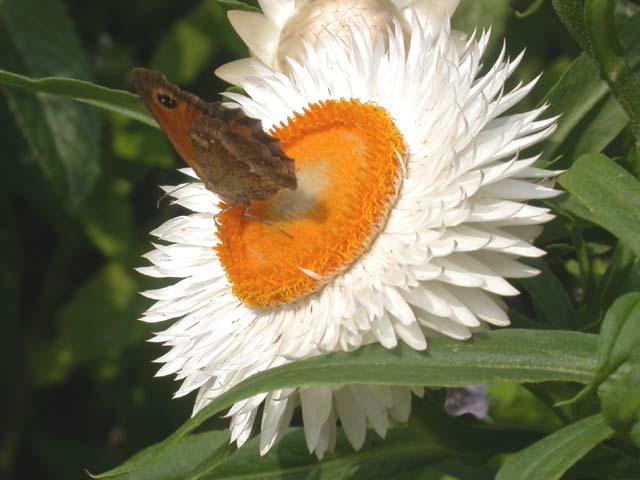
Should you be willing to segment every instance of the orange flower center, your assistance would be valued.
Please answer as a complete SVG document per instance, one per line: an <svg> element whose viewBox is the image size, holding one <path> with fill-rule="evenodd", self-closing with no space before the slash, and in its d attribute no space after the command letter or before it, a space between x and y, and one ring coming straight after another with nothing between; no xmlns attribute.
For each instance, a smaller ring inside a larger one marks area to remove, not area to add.
<svg viewBox="0 0 640 480"><path fill-rule="evenodd" d="M407 152L402 137L385 109L371 104L363 104L356 100L339 100L313 104L270 133L281 141L285 154L295 159L298 187L295 191L283 190L269 200L252 202L246 217L241 207L219 216L220 229L218 233L221 243L215 248L233 286L233 293L247 305L254 307L270 307L295 302L316 291L335 276L346 269L368 249L383 225L397 195L402 177L402 159Z"/></svg>

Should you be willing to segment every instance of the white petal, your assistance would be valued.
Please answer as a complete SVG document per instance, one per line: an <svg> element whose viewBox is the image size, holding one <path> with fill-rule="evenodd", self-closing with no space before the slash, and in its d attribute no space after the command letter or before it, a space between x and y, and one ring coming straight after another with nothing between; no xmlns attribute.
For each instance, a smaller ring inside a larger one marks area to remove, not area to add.
<svg viewBox="0 0 640 480"><path fill-rule="evenodd" d="M311 453L315 450L319 440L322 428L330 414L332 403L332 393L329 387L314 387L302 389L300 392L302 411L303 416L305 437L308 449Z"/></svg>
<svg viewBox="0 0 640 480"><path fill-rule="evenodd" d="M476 316L482 320L497 326L508 326L510 321L506 313L491 295L478 289L468 288L470 289L454 289L455 295L463 300L467 306Z"/></svg>
<svg viewBox="0 0 640 480"><path fill-rule="evenodd" d="M387 310L403 325L407 326L415 323L415 317L411 309L402 296L395 288L387 287L384 291L386 300L385 305Z"/></svg>
<svg viewBox="0 0 640 480"><path fill-rule="evenodd" d="M481 195L485 195L491 197L512 200L545 199L557 196L560 193L556 190L528 182L513 180L503 180L484 188L480 192Z"/></svg>
<svg viewBox="0 0 640 480"><path fill-rule="evenodd" d="M370 392L366 386L361 386L356 385L348 387L355 397L358 403L371 423L374 429L381 437L385 438L388 426L387 410L383 403L379 400Z"/></svg>
<svg viewBox="0 0 640 480"><path fill-rule="evenodd" d="M232 61L219 67L214 71L215 75L229 83L235 85L240 85L249 77L255 76L259 74L259 61L250 57Z"/></svg>
<svg viewBox="0 0 640 480"><path fill-rule="evenodd" d="M408 421L411 409L411 390L405 387L391 387L392 399L392 406L389 411L395 420L399 422L406 422Z"/></svg>
<svg viewBox="0 0 640 480"><path fill-rule="evenodd" d="M258 0L262 11L274 24L280 28L282 28L286 21L295 11L295 0Z"/></svg>
<svg viewBox="0 0 640 480"><path fill-rule="evenodd" d="M362 446L364 442L366 434L366 419L364 413L349 388L344 387L334 392L338 413L344 430L346 435L354 449L359 450Z"/></svg>
<svg viewBox="0 0 640 480"><path fill-rule="evenodd" d="M440 317L435 316L423 311L418 314L418 321L423 325L433 330L455 339L460 340L466 340L472 337L469 328L454 321L448 318Z"/></svg>
<svg viewBox="0 0 640 480"><path fill-rule="evenodd" d="M228 17L231 24L243 41L249 48L261 61L270 66L274 64L276 51L280 33L279 29L273 22L263 15L257 12L237 11L233 10L228 12Z"/></svg>
<svg viewBox="0 0 640 480"><path fill-rule="evenodd" d="M424 334L420 328L416 320L407 326L401 323L395 323L394 328L399 338L415 350L425 350L427 347L427 343Z"/></svg>

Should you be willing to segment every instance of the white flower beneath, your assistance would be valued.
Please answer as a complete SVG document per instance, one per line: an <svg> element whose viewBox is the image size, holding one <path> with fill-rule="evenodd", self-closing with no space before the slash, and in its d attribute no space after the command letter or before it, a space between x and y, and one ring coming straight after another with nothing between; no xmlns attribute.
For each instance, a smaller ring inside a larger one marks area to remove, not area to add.
<svg viewBox="0 0 640 480"><path fill-rule="evenodd" d="M522 57L510 61L503 52L493 67L480 77L480 61L489 37L486 33L461 49L450 33L447 21L436 32L429 22L408 14L402 22L393 19L384 38L362 25L351 28L351 49L345 49L341 38L324 34L288 62L288 76L255 63L255 76L236 78L248 95L226 94L250 115L261 119L266 130L280 123L309 104L329 99L354 98L386 108L409 147L405 175L396 205L372 246L355 264L317 292L300 301L274 310L253 310L236 299L215 251L212 215L217 213L218 198L196 181L172 193L177 203L194 213L172 219L151 233L163 241L145 256L153 265L139 270L153 277L181 278L176 284L144 294L157 301L142 317L147 323L178 319L152 339L171 348L158 362L165 363L157 375L175 374L182 382L177 397L198 389L195 411L248 377L260 371L327 352L350 351L374 342L393 349L400 340L418 350L426 349L428 335L444 335L464 341L477 329L510 324L500 297L519 293L504 279L534 276L537 271L517 261L515 257L538 257L544 252L530 244L542 224L552 218L547 209L523 203L556 195L549 180L555 173L533 167L536 158L519 158L519 152L549 136L555 128L555 118L538 120L545 108L519 114L501 115L531 91L534 82L506 92L504 85ZM384 437L391 417L404 422L410 413L410 388L375 386L321 386L312 388L284 390L258 395L235 404L230 411L232 440L241 445L249 438L259 405L265 405L261 421L260 450L264 455L287 429L296 405L301 404L307 446L320 458L335 445L337 419L356 450L363 445L367 424Z"/></svg>
<svg viewBox="0 0 640 480"><path fill-rule="evenodd" d="M229 21L250 50L252 56L225 64L216 70L216 75L232 84L238 84L247 76L255 75L260 65L265 65L273 70L287 72L288 58L297 58L303 41L315 47L315 41L324 34L336 36L349 43L351 29L365 25L370 29L374 38L379 34L385 36L388 25L395 20L406 26L406 19L415 14L422 18L428 19L432 29L436 34L457 8L459 0L274 0L259 0L262 12L228 11ZM455 36L458 39L465 36L457 32Z"/></svg>

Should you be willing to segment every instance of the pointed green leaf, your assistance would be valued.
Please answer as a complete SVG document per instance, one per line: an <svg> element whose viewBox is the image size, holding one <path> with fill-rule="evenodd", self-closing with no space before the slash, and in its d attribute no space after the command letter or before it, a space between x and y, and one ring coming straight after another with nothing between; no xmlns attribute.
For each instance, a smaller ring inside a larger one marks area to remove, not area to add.
<svg viewBox="0 0 640 480"><path fill-rule="evenodd" d="M593 55L600 67L601 74L624 109L630 119L630 128L636 139L636 144L640 147L640 81L635 77L631 68L626 59L624 49L618 39L615 23L615 16L616 0L585 0L585 23Z"/></svg>
<svg viewBox="0 0 640 480"><path fill-rule="evenodd" d="M119 467L98 476L98 478L110 478L134 471L162 456L182 438L208 419L240 400L263 392L292 387L302 387L323 384L367 384L429 386L462 386L481 383L564 381L587 383L592 379L596 336L572 332L554 331L534 331L513 329L480 333L467 343L444 338L432 338L427 352L418 352L404 345L390 351L378 345L365 347L355 352L332 354L294 363L258 374L246 380L208 405L165 440L133 457Z"/></svg>
<svg viewBox="0 0 640 480"><path fill-rule="evenodd" d="M567 29L578 43L582 49L590 54L591 50L587 30L584 19L584 0L552 0L552 3L560 19Z"/></svg>
<svg viewBox="0 0 640 480"><path fill-rule="evenodd" d="M218 0L218 4L219 3L225 6L230 9L234 10L238 10L256 12L261 12L261 10L257 7L248 3L244 2L240 0Z"/></svg>
<svg viewBox="0 0 640 480"><path fill-rule="evenodd" d="M75 209L90 191L99 173L100 117L93 109L63 99L31 94L10 89L4 90L14 115L33 153L45 174L71 210ZM4 0L0 5L0 26L8 40L3 40L4 66L10 61L11 66L34 76L62 75L89 80L91 75L88 59L64 6L59 0L51 0L44 2L37 0Z"/></svg>
<svg viewBox="0 0 640 480"><path fill-rule="evenodd" d="M533 0L526 9L524 12L516 11L516 16L519 18L526 18L536 13L541 8L544 3L545 0Z"/></svg>
<svg viewBox="0 0 640 480"><path fill-rule="evenodd" d="M540 161L542 165L553 163L556 168L569 167L581 154L601 152L628 124L628 117L619 103L611 93L605 81L601 79L598 65L586 52L575 60L545 97L544 102L550 105L545 115L561 115L557 130L542 144L543 154ZM619 34L628 56L627 60L630 66L635 72L640 73L640 16L635 16L623 22L619 27ZM579 14L578 22L584 29L583 0L554 0L554 6L564 20ZM553 162L559 155L564 156L560 161ZM586 39L586 28L584 34Z"/></svg>
<svg viewBox="0 0 640 480"><path fill-rule="evenodd" d="M218 449L227 447L229 440L229 432L215 431L191 435L184 438L173 447L167 456L146 468L133 473L120 476L117 480L184 480L199 465L208 460Z"/></svg>
<svg viewBox="0 0 640 480"><path fill-rule="evenodd" d="M618 299L607 312L603 323L598 342L598 352L596 356L596 370L593 382L600 382L613 373L622 363L628 359L632 352L640 343L640 293L630 293Z"/></svg>
<svg viewBox="0 0 640 480"><path fill-rule="evenodd" d="M559 178L559 183L581 202L588 209L592 216L591 220L608 230L621 239L636 255L640 255L640 183L631 174L604 155L584 155L573 165L571 169Z"/></svg>
<svg viewBox="0 0 640 480"><path fill-rule="evenodd" d="M590 383L574 399L560 404L574 402L592 392L626 361L634 350L640 345L640 293L630 293L618 299L607 312L601 328L598 344L595 375Z"/></svg>
<svg viewBox="0 0 640 480"><path fill-rule="evenodd" d="M391 430L383 440L370 430L367 434L367 439L362 449L355 453L342 432L338 432L336 452L327 455L320 461L308 451L302 428L291 428L269 454L263 457L258 456L259 438L252 439L245 447L240 449L221 467L213 475L204 477L209 480L268 478L285 478L289 480L300 480L313 478L317 480L362 479L387 479L391 475L453 456L453 452L445 446L421 437L415 433L407 430Z"/></svg>
<svg viewBox="0 0 640 480"><path fill-rule="evenodd" d="M546 263L539 260L528 260L526 263L540 270L541 274L534 277L525 279L518 281L518 285L520 285L530 294L535 310L537 319L544 324L550 326L558 328L569 328L575 324L575 312L565 288Z"/></svg>
<svg viewBox="0 0 640 480"><path fill-rule="evenodd" d="M601 413L579 421L564 428L525 449L508 460L498 473L496 480L537 480L541 479L550 480L560 479L565 472L599 443L613 436L613 430L607 425Z"/></svg>
<svg viewBox="0 0 640 480"><path fill-rule="evenodd" d="M598 392L602 402L602 412L608 424L621 435L629 435L633 430L637 431L640 427L640 342L626 361L619 366L617 370L600 385Z"/></svg>
<svg viewBox="0 0 640 480"><path fill-rule="evenodd" d="M597 298L594 303L592 317L593 319L598 320L603 313L610 308L615 299L625 292L625 285L633 269L636 262L636 257L624 243L619 241L614 251L606 271L597 289Z"/></svg>
<svg viewBox="0 0 640 480"><path fill-rule="evenodd" d="M47 77L36 79L10 72L0 69L0 85L23 88L31 91L66 97L104 109L125 115L154 127L159 128L157 123L143 105L138 96L129 92L106 88L89 82L59 77Z"/></svg>

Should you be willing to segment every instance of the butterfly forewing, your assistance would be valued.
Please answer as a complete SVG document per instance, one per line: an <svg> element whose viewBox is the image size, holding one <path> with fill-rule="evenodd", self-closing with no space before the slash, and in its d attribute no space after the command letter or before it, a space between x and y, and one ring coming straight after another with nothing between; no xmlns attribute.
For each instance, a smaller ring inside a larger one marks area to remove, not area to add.
<svg viewBox="0 0 640 480"><path fill-rule="evenodd" d="M184 91L169 82L162 73L139 68L132 70L132 80L139 95L147 107L152 113L178 153L198 174L199 167L194 160L194 154L190 136L191 127L203 114L207 107L206 103L199 98Z"/></svg>
<svg viewBox="0 0 640 480"><path fill-rule="evenodd" d="M270 198L281 188L296 189L295 162L283 152L279 141L264 132L260 120L247 116L240 108L229 108L218 102L208 104L196 96L182 90L169 82L163 74L137 67L132 72L133 82L142 100L154 116L182 158L191 166L207 188L229 203L248 205L251 200L262 200Z"/></svg>

